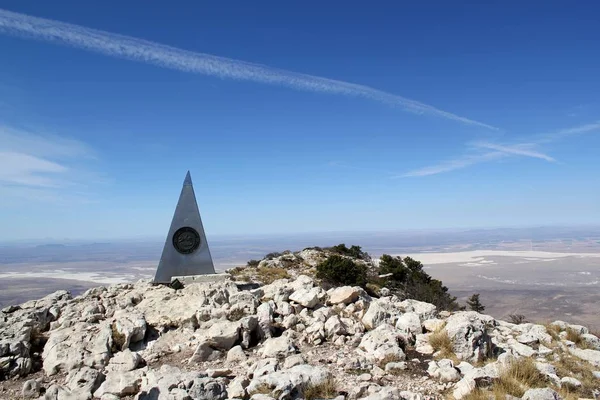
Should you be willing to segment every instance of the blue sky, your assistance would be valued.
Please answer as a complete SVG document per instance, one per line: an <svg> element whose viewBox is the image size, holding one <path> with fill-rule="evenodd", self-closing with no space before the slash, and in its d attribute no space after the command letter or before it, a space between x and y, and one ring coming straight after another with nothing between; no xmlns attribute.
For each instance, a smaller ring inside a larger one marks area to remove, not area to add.
<svg viewBox="0 0 600 400"><path fill-rule="evenodd" d="M57 1L53 2L0 1L0 240L36 238L114 238L165 235L186 170L191 171L207 234L289 233L319 231L359 231L600 223L600 165L600 64L597 2L579 2L577 8L564 1L499 2L494 5L467 2L383 3L376 8L357 2L166 3Z"/></svg>

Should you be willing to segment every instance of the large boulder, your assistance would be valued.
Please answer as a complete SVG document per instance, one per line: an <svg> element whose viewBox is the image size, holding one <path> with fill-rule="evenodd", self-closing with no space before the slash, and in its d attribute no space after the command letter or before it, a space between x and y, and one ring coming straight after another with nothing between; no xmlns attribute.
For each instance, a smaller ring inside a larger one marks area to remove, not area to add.
<svg viewBox="0 0 600 400"><path fill-rule="evenodd" d="M331 304L349 304L357 300L360 294L365 291L362 288L358 287L343 286L330 289L327 293L329 298L328 301Z"/></svg>
<svg viewBox="0 0 600 400"><path fill-rule="evenodd" d="M583 360L584 360L597 367L600 367L600 351L589 349L585 349L573 348L569 347L568 350L571 354Z"/></svg>
<svg viewBox="0 0 600 400"><path fill-rule="evenodd" d="M363 337L358 347L357 351L366 358L372 361L378 363L385 360L390 361L403 361L406 357L399 342L404 338L395 329L392 325L379 325L376 329L366 333Z"/></svg>
<svg viewBox="0 0 600 400"><path fill-rule="evenodd" d="M284 358L291 354L295 354L296 349L291 339L287 336L279 336L281 337L267 339L263 344L259 352L263 358Z"/></svg>
<svg viewBox="0 0 600 400"><path fill-rule="evenodd" d="M42 354L44 371L49 376L53 375L61 371L67 372L85 365L94 368L101 368L107 365L111 355L111 349L113 342L111 325L106 321L100 324L78 323L71 327L58 329L51 332Z"/></svg>
<svg viewBox="0 0 600 400"><path fill-rule="evenodd" d="M540 388L536 389L529 389L523 394L522 400L562 400L562 398L557 392L550 388Z"/></svg>
<svg viewBox="0 0 600 400"><path fill-rule="evenodd" d="M314 287L310 289L301 288L295 291L290 295L289 300L290 300L304 307L309 308L314 308L319 302L319 298L321 294L322 290L320 287Z"/></svg>
<svg viewBox="0 0 600 400"><path fill-rule="evenodd" d="M491 356L492 346L492 342L489 333L497 324L493 317L470 311L456 313L452 315L447 319L445 328L453 344L453 350L459 359L463 360L476 362L485 358Z"/></svg>
<svg viewBox="0 0 600 400"><path fill-rule="evenodd" d="M110 394L122 397L129 395L134 395L139 392L145 372L144 370L133 370L135 371L123 372L117 371L108 373L104 381L97 390L93 393L94 397L100 398L106 394Z"/></svg>
<svg viewBox="0 0 600 400"><path fill-rule="evenodd" d="M401 315L396 322L396 328L402 332L407 337L413 337L417 335L422 333L421 321L419 315L414 312L408 312Z"/></svg>
<svg viewBox="0 0 600 400"><path fill-rule="evenodd" d="M31 372L33 364L31 350L32 345L39 345L38 340L42 333L50 329L51 325L59 318L62 311L71 300L71 296L69 292L62 290L51 294L39 300L32 300L17 306L10 306L3 308L0 312L0 375L7 377L24 376Z"/></svg>
<svg viewBox="0 0 600 400"><path fill-rule="evenodd" d="M382 298L376 299L370 303L368 308L362 319L362 321L366 329L371 330L385 323L393 323L400 314L400 312L394 305L389 297Z"/></svg>
<svg viewBox="0 0 600 400"><path fill-rule="evenodd" d="M278 398L295 398L302 394L303 389L308 385L319 385L325 383L330 377L329 371L323 367L313 366L306 364L301 364L293 367L287 370L278 371L262 376L256 377L252 380L247 388L247 393L253 393L259 388L267 386L273 392L278 393Z"/></svg>
<svg viewBox="0 0 600 400"><path fill-rule="evenodd" d="M128 348L130 344L143 340L146 332L146 320L142 314L135 310L126 309L128 310L119 310L114 314L113 332L114 330L113 338L119 337L120 341L119 345L123 350Z"/></svg>
<svg viewBox="0 0 600 400"><path fill-rule="evenodd" d="M436 318L438 314L436 306L432 304L412 299L406 299L398 304L399 309L404 312L413 312L419 315L420 320L423 321L434 318Z"/></svg>
<svg viewBox="0 0 600 400"><path fill-rule="evenodd" d="M80 398L91 398L93 393L98 389L104 377L98 370L85 366L80 369L70 371L65 381L68 388L72 393L77 393Z"/></svg>

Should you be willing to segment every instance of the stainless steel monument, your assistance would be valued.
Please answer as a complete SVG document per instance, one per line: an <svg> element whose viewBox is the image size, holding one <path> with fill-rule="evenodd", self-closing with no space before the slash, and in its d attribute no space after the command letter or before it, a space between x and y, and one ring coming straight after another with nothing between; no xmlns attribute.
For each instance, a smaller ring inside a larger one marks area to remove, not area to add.
<svg viewBox="0 0 600 400"><path fill-rule="evenodd" d="M188 170L181 192L158 267L153 282L170 284L173 277L188 277L209 274L215 274L214 266L205 234L194 192L190 173Z"/></svg>

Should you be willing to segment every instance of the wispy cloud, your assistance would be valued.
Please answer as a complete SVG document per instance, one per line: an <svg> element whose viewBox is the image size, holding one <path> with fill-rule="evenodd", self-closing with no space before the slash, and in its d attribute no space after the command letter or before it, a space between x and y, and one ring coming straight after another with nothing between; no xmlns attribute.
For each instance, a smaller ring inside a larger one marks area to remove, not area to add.
<svg viewBox="0 0 600 400"><path fill-rule="evenodd" d="M94 158L94 152L87 146L79 141L56 137L57 136L35 134L31 132L0 125L0 188L4 196L21 197L31 198L32 193L36 194L35 199L59 198L61 193L67 197L66 189L69 189L69 193L81 189L82 177L83 172L80 168L81 160Z"/></svg>
<svg viewBox="0 0 600 400"><path fill-rule="evenodd" d="M541 159L551 162L557 161L552 157L538 151L531 149L537 145L529 143L520 144L509 146L491 143L481 142L473 144L476 146L484 149L493 150L503 153L507 154L524 156L529 157Z"/></svg>
<svg viewBox="0 0 600 400"><path fill-rule="evenodd" d="M116 57L155 65L160 67L192 73L282 86L297 90L362 97L412 112L440 117L470 125L498 131L496 127L442 110L426 104L367 86L274 68L268 66L196 52L189 51L140 39L47 19L39 18L0 9L0 32L11 35L56 43Z"/></svg>
<svg viewBox="0 0 600 400"><path fill-rule="evenodd" d="M600 131L600 121L596 122L564 129L549 133L529 137L526 142L508 145L486 142L479 142L467 143L469 152L461 157L449 161L445 161L434 165L422 168L416 169L395 177L419 177L433 175L452 171L472 166L478 164L493 161L512 156L530 157L544 160L550 162L557 162L554 158L542 152L538 149L541 145L559 141L567 139L576 135L588 133L596 131ZM480 150L479 154L473 154L473 150Z"/></svg>
<svg viewBox="0 0 600 400"><path fill-rule="evenodd" d="M413 170L401 175L394 176L393 178L414 177L420 177L434 175L464 168L481 163L500 159L506 156L506 153L500 152L489 152L484 154L472 155L467 155L456 159L450 160L434 165Z"/></svg>

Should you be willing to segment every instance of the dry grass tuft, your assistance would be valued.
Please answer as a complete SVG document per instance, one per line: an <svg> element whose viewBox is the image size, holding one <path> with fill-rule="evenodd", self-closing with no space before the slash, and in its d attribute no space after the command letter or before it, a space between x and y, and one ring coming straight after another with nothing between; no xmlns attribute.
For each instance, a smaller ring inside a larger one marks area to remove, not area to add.
<svg viewBox="0 0 600 400"><path fill-rule="evenodd" d="M578 346L581 346L586 341L582 338L581 333L573 329L569 328L566 330L567 336L566 334L566 339L574 343Z"/></svg>
<svg viewBox="0 0 600 400"><path fill-rule="evenodd" d="M560 341L560 337L559 335L561 331L559 327L549 323L544 325L549 335L552 337L553 341L557 341L558 342Z"/></svg>
<svg viewBox="0 0 600 400"><path fill-rule="evenodd" d="M463 396L462 400L489 400L490 398L490 392L482 389L481 388L477 388L464 397Z"/></svg>
<svg viewBox="0 0 600 400"><path fill-rule="evenodd" d="M308 400L321 399L331 399L337 397L338 393L337 384L334 378L330 377L322 383L317 385L309 384L305 386L302 391L304 396L304 399Z"/></svg>
<svg viewBox="0 0 600 400"><path fill-rule="evenodd" d="M435 352L440 352L439 357L444 358L452 359L453 361L457 361L457 357L453 350L453 343L448 334L446 330L443 328L437 330L429 335L429 344L431 345Z"/></svg>
<svg viewBox="0 0 600 400"><path fill-rule="evenodd" d="M263 383L259 385L250 393L249 394L250 397L255 394L262 394L269 395L272 393L272 389L271 388L268 384L264 383Z"/></svg>
<svg viewBox="0 0 600 400"><path fill-rule="evenodd" d="M258 267L256 273L259 280L265 284L269 284L279 279L289 279L290 276L286 269L281 268L277 267L263 267Z"/></svg>
<svg viewBox="0 0 600 400"><path fill-rule="evenodd" d="M579 388L570 388L562 387L560 393L565 395L572 395L580 398L593 398L593 390L598 388L598 380L593 376L594 367L589 363L564 352L560 352L558 361L554 363L558 377L572 377L578 379L583 385Z"/></svg>
<svg viewBox="0 0 600 400"><path fill-rule="evenodd" d="M378 366L383 369L385 369L385 367L388 363L402 361L399 356L391 354L387 354L378 364Z"/></svg>
<svg viewBox="0 0 600 400"><path fill-rule="evenodd" d="M511 362L506 370L501 374L499 379L494 384L493 388L495 396L506 394L517 397L522 397L526 390L530 388L538 388L547 386L547 378L536 368L535 361L530 358L522 357Z"/></svg>
<svg viewBox="0 0 600 400"><path fill-rule="evenodd" d="M111 326L112 336L113 341L112 345L112 349L111 349L113 353L119 351L124 350L124 348L123 347L126 341L126 337L118 331L115 323L114 322Z"/></svg>

